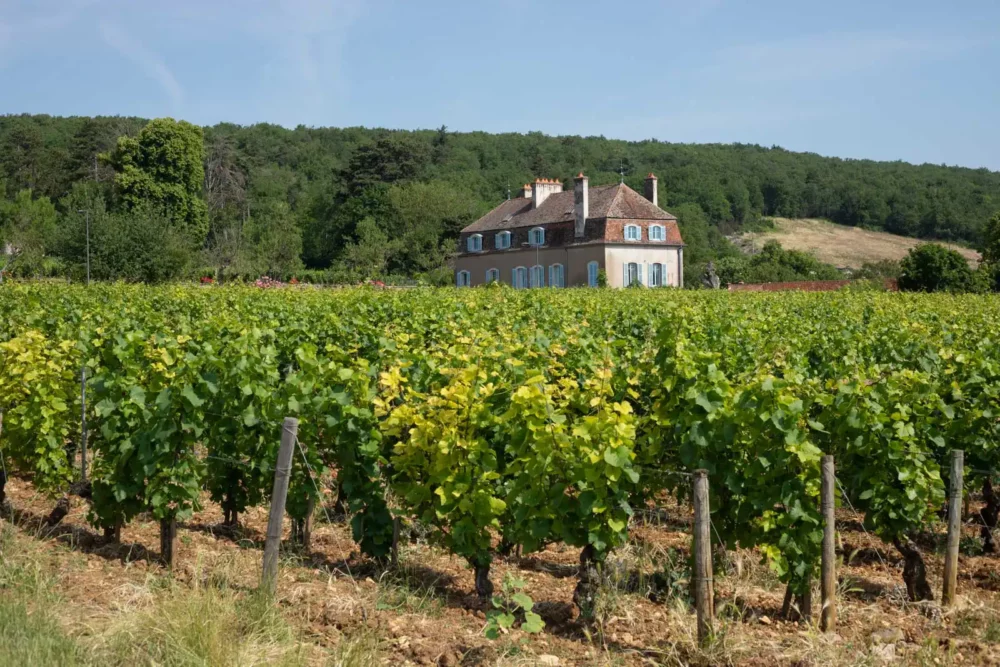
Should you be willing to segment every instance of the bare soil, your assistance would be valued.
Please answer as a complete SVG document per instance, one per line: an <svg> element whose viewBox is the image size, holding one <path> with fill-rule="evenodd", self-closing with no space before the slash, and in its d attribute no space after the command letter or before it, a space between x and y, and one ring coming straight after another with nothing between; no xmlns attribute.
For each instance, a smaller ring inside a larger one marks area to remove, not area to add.
<svg viewBox="0 0 1000 667"><path fill-rule="evenodd" d="M667 501L664 508L647 512L632 527L630 543L609 560L598 624L582 624L572 603L580 550L553 544L540 553L496 561L491 576L498 587L508 572L522 579L547 627L538 636L515 630L495 642L483 637L487 606L475 596L472 570L461 560L425 543L414 530L401 549L399 570L389 571L359 556L347 524L317 520L310 553L285 552L279 579L277 604L305 642L327 649L358 633L375 633L381 640L382 664L453 665L551 664L554 655L560 665L740 664L745 665L900 664L1000 665L1000 556L962 555L958 603L944 611L935 603L909 604L901 580L902 559L894 549L865 532L861 516L839 509L841 550L839 621L836 632L823 634L812 624L780 620L783 589L754 551L737 549L718 561L716 583L717 637L713 645L702 650L695 641L695 620L686 593L689 510ZM192 586L215 582L249 592L259 583L266 509L256 508L241 516L242 527L235 532L222 528L222 509L206 501L205 509L178 527L179 541L174 570L169 574L158 563L158 522L142 517L123 528L120 544L109 543L86 523L86 505L77 498L62 523L51 530L40 525L56 502L36 493L28 482L13 480L7 484L10 506L5 516L23 537L41 545L39 565L59 580L63 620L72 633L93 631L93 625L127 611L135 596L161 576ZM930 535L921 544L936 597L940 595L943 564L940 535ZM963 552L978 552L978 527L971 521L964 526ZM814 617L819 615L819 591L814 593Z"/></svg>

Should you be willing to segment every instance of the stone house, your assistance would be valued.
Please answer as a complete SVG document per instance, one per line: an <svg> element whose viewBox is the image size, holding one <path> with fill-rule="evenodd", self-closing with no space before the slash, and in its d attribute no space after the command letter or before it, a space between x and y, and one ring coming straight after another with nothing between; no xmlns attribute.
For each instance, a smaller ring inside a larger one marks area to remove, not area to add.
<svg viewBox="0 0 1000 667"><path fill-rule="evenodd" d="M657 200L657 177L651 173L645 180L644 197L623 183L590 188L588 178L581 173L574 180L574 191L563 191L563 184L557 180L538 179L532 184L526 184L518 197L509 199L461 231L459 254L455 263L456 286L471 286L498 281L518 287L542 287L597 286L599 273L604 270L610 287L622 287L636 283L650 287L683 287L683 242L675 216L658 207Z"/></svg>

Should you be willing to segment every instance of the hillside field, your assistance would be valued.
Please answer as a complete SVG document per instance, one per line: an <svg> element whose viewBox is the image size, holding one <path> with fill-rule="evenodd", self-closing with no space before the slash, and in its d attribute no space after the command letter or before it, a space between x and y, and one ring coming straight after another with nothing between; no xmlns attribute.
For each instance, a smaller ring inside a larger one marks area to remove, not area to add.
<svg viewBox="0 0 1000 667"><path fill-rule="evenodd" d="M28 283L6 281L0 295L0 665L256 665L756 665L1000 665L1000 580L996 542L1000 428L1000 302L995 295L893 293L870 290L779 294L663 289L408 289ZM836 570L823 596L839 610L835 629L819 629L821 550ZM266 535L271 552L281 544L274 589L259 590ZM942 600L946 542L956 548L957 597ZM691 568L693 534L702 536L700 577ZM715 623L696 636L696 606ZM705 511L695 532L692 489ZM963 460L962 485L951 471Z"/></svg>
<svg viewBox="0 0 1000 667"><path fill-rule="evenodd" d="M888 233L841 225L818 219L799 219L775 218L775 229L771 231L743 234L737 242L746 253L754 246L758 249L769 240L777 240L785 250L809 251L819 260L837 267L860 268L864 263L882 260L901 260L911 248L923 242L922 240ZM947 243L941 243L960 252L973 267L978 264L980 257L978 252L969 248Z"/></svg>

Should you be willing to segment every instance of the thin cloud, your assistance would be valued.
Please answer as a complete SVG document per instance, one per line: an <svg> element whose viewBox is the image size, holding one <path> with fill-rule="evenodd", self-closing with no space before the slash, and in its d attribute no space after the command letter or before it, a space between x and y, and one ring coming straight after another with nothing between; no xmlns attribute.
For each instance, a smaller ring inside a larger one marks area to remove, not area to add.
<svg viewBox="0 0 1000 667"><path fill-rule="evenodd" d="M29 4L6 3L0 0L0 56L5 52L15 54L26 45L37 43L39 40L50 39L68 28L78 19L82 12L99 0L67 0L56 6L47 6L41 9ZM5 63L0 61L0 67Z"/></svg>
<svg viewBox="0 0 1000 667"><path fill-rule="evenodd" d="M287 0L281 3L270 0L257 0L250 3L249 17L242 29L252 38L258 40L273 55L260 74L270 89L282 89L282 108L273 111L288 118L319 120L329 117L337 100L343 102L347 97L347 80L342 67L344 46L351 26L366 7L360 0ZM286 124L297 124L285 119Z"/></svg>
<svg viewBox="0 0 1000 667"><path fill-rule="evenodd" d="M727 48L717 52L713 62L701 71L718 75L721 71L740 79L761 82L789 81L844 76L871 69L900 64L907 64L948 57L965 48L972 47L973 43L944 39L939 36L933 39L922 36L906 36L876 33L844 33L802 37L772 42L765 42Z"/></svg>
<svg viewBox="0 0 1000 667"><path fill-rule="evenodd" d="M180 109L184 99L184 90L164 61L156 54L131 37L114 23L103 19L99 24L99 31L105 43L131 61L149 77L158 83L168 98L172 110L176 115Z"/></svg>

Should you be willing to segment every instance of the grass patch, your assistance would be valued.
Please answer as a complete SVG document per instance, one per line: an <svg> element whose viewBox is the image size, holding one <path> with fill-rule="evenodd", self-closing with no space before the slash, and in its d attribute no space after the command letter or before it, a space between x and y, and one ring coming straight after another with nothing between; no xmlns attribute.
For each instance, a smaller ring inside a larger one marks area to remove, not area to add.
<svg viewBox="0 0 1000 667"><path fill-rule="evenodd" d="M418 576L402 563L400 569L387 571L379 578L375 604L376 610L419 614L431 617L439 616L442 611L442 602L433 584Z"/></svg>
<svg viewBox="0 0 1000 667"><path fill-rule="evenodd" d="M991 644L1000 643L1000 615L995 609L988 607L980 607L962 610L956 614L953 623L953 628L956 635L961 637L978 639L985 643Z"/></svg>
<svg viewBox="0 0 1000 667"><path fill-rule="evenodd" d="M18 598L19 594L12 600L0 600L0 665L46 666L83 665L81 648L62 629L55 618L45 609L30 606L27 602ZM0 596L6 596L11 592L3 588Z"/></svg>
<svg viewBox="0 0 1000 667"><path fill-rule="evenodd" d="M94 665L102 667L144 665L170 667L268 665L289 666L327 664L328 654L316 645L301 642L272 599L256 592L237 589L229 584L235 579L225 566L210 568L211 576L193 578L207 582L190 587L179 583L168 575L152 575L136 587L135 602L121 613L90 616L86 635L74 639L62 625L60 613L63 604L55 575L43 568L44 561L32 540L20 538L11 526L0 527L0 665ZM70 615L65 620L79 620ZM343 664L365 664L348 661Z"/></svg>
<svg viewBox="0 0 1000 667"><path fill-rule="evenodd" d="M37 565L29 560L11 556L22 554L16 549L14 531L8 524L0 526L0 665L82 665L82 652L76 642L67 635L50 610L56 601L49 579Z"/></svg>
<svg viewBox="0 0 1000 667"><path fill-rule="evenodd" d="M370 632L364 632L348 637L344 637L334 650L333 654L326 664L332 667L369 667L382 664L383 652L383 642L378 636Z"/></svg>
<svg viewBox="0 0 1000 667"><path fill-rule="evenodd" d="M231 590L208 587L192 589L174 586L171 590L157 597L148 607L136 613L123 615L110 628L97 652L105 665L158 665L182 667L208 665L216 666L271 665L295 666L310 664L312 651L298 640L271 600L260 593L238 594Z"/></svg>

